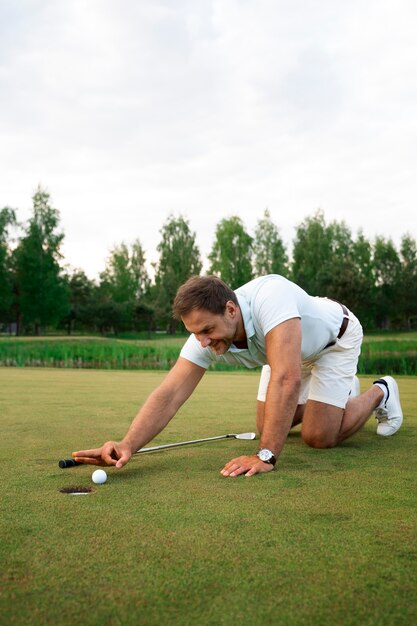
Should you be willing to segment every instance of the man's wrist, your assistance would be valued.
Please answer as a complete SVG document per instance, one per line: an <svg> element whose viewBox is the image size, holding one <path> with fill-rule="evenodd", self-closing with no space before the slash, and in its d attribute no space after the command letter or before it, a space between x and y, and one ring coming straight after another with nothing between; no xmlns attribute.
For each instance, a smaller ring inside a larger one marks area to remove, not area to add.
<svg viewBox="0 0 417 626"><path fill-rule="evenodd" d="M273 451L268 448L264 447L259 449L256 455L260 460L273 466L275 466L277 460L275 455Z"/></svg>
<svg viewBox="0 0 417 626"><path fill-rule="evenodd" d="M135 443L131 441L128 437L125 437L121 442L120 440L120 445L124 447L125 446L129 448L131 453L133 454L135 452L139 449L139 446L135 445Z"/></svg>

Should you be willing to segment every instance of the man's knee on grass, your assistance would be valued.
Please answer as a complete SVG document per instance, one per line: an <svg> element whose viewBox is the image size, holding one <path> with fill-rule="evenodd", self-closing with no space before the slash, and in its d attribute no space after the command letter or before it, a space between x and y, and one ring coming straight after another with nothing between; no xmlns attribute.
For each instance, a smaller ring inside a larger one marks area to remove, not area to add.
<svg viewBox="0 0 417 626"><path fill-rule="evenodd" d="M307 403L302 424L301 434L304 442L311 447L316 448L332 448L338 445L340 441L340 431L344 413L344 409L318 401L310 400Z"/></svg>
<svg viewBox="0 0 417 626"><path fill-rule="evenodd" d="M338 438L336 434L330 432L319 430L312 429L302 428L302 438L305 443L310 447L319 449L332 448L338 446Z"/></svg>

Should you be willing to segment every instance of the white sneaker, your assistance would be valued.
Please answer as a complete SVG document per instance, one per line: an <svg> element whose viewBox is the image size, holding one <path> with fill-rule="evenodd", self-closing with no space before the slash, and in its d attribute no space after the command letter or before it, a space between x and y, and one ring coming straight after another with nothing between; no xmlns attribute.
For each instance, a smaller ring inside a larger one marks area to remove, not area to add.
<svg viewBox="0 0 417 626"><path fill-rule="evenodd" d="M394 379L388 375L373 382L384 385L387 389L388 394L385 402L375 409L375 416L378 422L377 430L377 434L384 436L390 436L396 433L402 424L403 418L403 414L400 402L398 385Z"/></svg>
<svg viewBox="0 0 417 626"><path fill-rule="evenodd" d="M357 397L360 395L360 384L359 380L357 376L355 376L353 380L353 381L349 396L350 399Z"/></svg>

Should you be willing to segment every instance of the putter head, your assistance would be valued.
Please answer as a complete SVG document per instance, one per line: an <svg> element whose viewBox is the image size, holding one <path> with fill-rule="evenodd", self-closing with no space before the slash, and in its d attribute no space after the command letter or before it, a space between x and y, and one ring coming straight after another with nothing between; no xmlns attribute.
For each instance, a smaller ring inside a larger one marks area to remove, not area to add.
<svg viewBox="0 0 417 626"><path fill-rule="evenodd" d="M235 438L238 439L248 440L252 440L256 438L256 433L252 432L246 432L248 433L243 433L234 435Z"/></svg>

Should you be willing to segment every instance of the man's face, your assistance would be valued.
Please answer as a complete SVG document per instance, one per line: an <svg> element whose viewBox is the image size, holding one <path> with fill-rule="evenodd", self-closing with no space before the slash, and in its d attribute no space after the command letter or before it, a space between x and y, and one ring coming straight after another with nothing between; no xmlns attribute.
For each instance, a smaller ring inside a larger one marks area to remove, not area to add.
<svg viewBox="0 0 417 626"><path fill-rule="evenodd" d="M192 332L204 348L209 347L218 355L224 354L229 349L235 338L237 330L237 307L231 300L226 304L225 313L222 315L217 315L203 309L195 309L182 318L184 325L191 334Z"/></svg>

